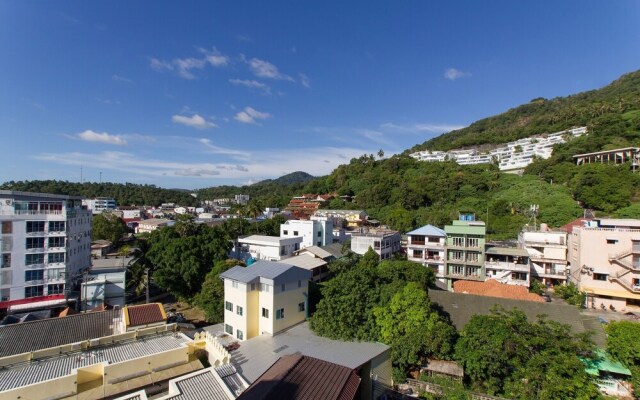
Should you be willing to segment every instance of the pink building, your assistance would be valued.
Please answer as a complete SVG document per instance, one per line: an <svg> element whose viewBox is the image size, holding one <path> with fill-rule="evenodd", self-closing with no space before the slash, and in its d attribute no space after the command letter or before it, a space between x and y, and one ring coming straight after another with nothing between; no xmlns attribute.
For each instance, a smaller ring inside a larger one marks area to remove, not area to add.
<svg viewBox="0 0 640 400"><path fill-rule="evenodd" d="M569 261L571 265L571 273L570 280L576 284L583 291L587 293L587 308L602 308L619 310L640 310L640 220L624 219L596 219L591 221L585 221L582 226L575 226L570 234Z"/></svg>

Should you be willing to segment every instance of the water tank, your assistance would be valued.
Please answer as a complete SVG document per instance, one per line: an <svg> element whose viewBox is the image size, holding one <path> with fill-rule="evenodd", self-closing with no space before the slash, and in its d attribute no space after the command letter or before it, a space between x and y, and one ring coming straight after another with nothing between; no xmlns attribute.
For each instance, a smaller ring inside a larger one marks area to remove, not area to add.
<svg viewBox="0 0 640 400"><path fill-rule="evenodd" d="M543 232L548 232L549 230L549 228L547 224L545 223L541 223L540 226L540 231Z"/></svg>

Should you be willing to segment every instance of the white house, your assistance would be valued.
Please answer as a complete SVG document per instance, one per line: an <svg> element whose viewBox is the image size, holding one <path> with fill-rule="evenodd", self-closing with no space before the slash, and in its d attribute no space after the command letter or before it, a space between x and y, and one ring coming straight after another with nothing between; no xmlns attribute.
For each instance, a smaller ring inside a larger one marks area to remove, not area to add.
<svg viewBox="0 0 640 400"><path fill-rule="evenodd" d="M363 255L371 248L379 255L381 260L387 259L391 258L393 254L400 251L401 234L397 231L384 229L371 229L358 233L353 233L351 241L351 250L356 253Z"/></svg>
<svg viewBox="0 0 640 400"><path fill-rule="evenodd" d="M173 225L173 221L166 219L156 218L149 219L140 221L138 226L136 229L136 233L148 233L152 232L157 229L167 226Z"/></svg>
<svg viewBox="0 0 640 400"><path fill-rule="evenodd" d="M316 246L320 247L333 243L333 225L331 221L326 219L324 220L290 220L280 225L280 237L285 238L302 237L301 248Z"/></svg>
<svg viewBox="0 0 640 400"><path fill-rule="evenodd" d="M282 238L273 236L259 235L252 235L242 238L237 239L240 245L240 253L244 253L257 260L262 260L277 261L291 256L293 252L301 248L302 237Z"/></svg>
<svg viewBox="0 0 640 400"><path fill-rule="evenodd" d="M239 340L243 341L262 334L273 335L305 320L307 316L308 300L308 282L311 277L311 271L291 265L275 262L261 260L248 267L236 266L220 274L220 278L224 280L225 300L224 325L226 333L235 337Z"/></svg>
<svg viewBox="0 0 640 400"><path fill-rule="evenodd" d="M407 233L407 260L417 262L433 269L437 276L441 277L445 275L445 254L446 235L445 231L432 225L426 225L417 229Z"/></svg>
<svg viewBox="0 0 640 400"><path fill-rule="evenodd" d="M568 246L567 233L563 231L552 231L547 228L546 224L542 224L540 231L525 231L520 234L519 239L520 245L528 252L530 259L532 277L540 279L543 283L551 285L564 284L567 280L567 272L568 265L567 256Z"/></svg>

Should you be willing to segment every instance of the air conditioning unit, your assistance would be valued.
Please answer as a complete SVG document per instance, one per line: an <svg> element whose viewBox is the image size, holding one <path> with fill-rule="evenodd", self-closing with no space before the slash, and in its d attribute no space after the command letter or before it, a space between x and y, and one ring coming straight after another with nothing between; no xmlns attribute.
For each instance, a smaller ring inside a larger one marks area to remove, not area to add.
<svg viewBox="0 0 640 400"><path fill-rule="evenodd" d="M5 205L8 205L9 206L13 204L13 199L5 199Z"/></svg>

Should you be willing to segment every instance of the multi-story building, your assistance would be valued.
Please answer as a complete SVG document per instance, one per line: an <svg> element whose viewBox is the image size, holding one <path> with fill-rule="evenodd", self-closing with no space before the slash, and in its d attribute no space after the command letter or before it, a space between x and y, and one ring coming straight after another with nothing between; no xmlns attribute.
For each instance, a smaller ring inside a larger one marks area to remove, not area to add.
<svg viewBox="0 0 640 400"><path fill-rule="evenodd" d="M560 231L550 231L544 223L538 231L524 231L519 234L519 245L528 252L531 266L531 278L541 280L545 285L553 286L566 283L567 279L567 233Z"/></svg>
<svg viewBox="0 0 640 400"><path fill-rule="evenodd" d="M86 206L90 210L91 210L93 214L99 214L105 211L110 211L116 209L116 203L115 199L111 198L103 197L97 197L94 199L82 199L82 205Z"/></svg>
<svg viewBox="0 0 640 400"><path fill-rule="evenodd" d="M81 272L91 266L92 213L82 206L81 197L0 190L0 222L1 226L0 247L2 255L0 261L0 309L21 305L21 308L37 308L39 304L57 302L63 305L66 301L65 291L70 289L70 282L79 277Z"/></svg>
<svg viewBox="0 0 640 400"><path fill-rule="evenodd" d="M356 228L365 225L369 215L363 210L341 210L319 209L312 215L310 219L315 220L327 219L331 221L334 227Z"/></svg>
<svg viewBox="0 0 640 400"><path fill-rule="evenodd" d="M579 289L587 294L587 306L594 308L610 308L619 310L632 309L637 310L640 306L640 220L624 219L597 219L590 221L586 221L583 226L574 227L570 236L569 259L571 271L570 279L579 286Z"/></svg>
<svg viewBox="0 0 640 400"><path fill-rule="evenodd" d="M277 261L292 256L293 253L301 248L302 237L298 237L284 238L272 236L258 235L253 235L238 239L240 246L236 251L238 256L242 258L252 258L256 260L262 260Z"/></svg>
<svg viewBox="0 0 640 400"><path fill-rule="evenodd" d="M224 324L226 333L242 341L262 334L273 335L305 320L307 316L308 302L308 282L312 274L309 270L286 264L261 260L248 267L235 266L219 275L224 280L225 301Z"/></svg>
<svg viewBox="0 0 640 400"><path fill-rule="evenodd" d="M136 233L150 233L160 228L172 225L175 222L168 219L158 218L150 218L152 219L143 220L139 221L138 225L136 229Z"/></svg>
<svg viewBox="0 0 640 400"><path fill-rule="evenodd" d="M453 282L460 279L473 280L484 280L486 275L484 267L485 259L485 243L486 227L484 221L476 221L474 214L460 214L459 220L452 221L452 225L447 225L443 228L447 236L446 241L446 249L445 276L447 284L450 290Z"/></svg>
<svg viewBox="0 0 640 400"><path fill-rule="evenodd" d="M397 231L385 229L372 229L374 228L351 234L351 250L356 253L363 255L371 248L379 255L381 260L388 259L401 250L401 234Z"/></svg>
<svg viewBox="0 0 640 400"><path fill-rule="evenodd" d="M307 221L303 220L290 220L280 225L280 237L285 238L302 237L301 248L312 246L316 246L320 247L333 243L333 225L331 221L325 220L311 220Z"/></svg>
<svg viewBox="0 0 640 400"><path fill-rule="evenodd" d="M445 274L445 249L446 235L445 231L432 225L426 225L422 227L407 233L407 256L408 260L420 263L433 269L437 278L443 278Z"/></svg>
<svg viewBox="0 0 640 400"><path fill-rule="evenodd" d="M240 194L238 195L234 195L234 202L237 204L242 205L246 205L250 200L250 196L248 195L244 195Z"/></svg>
<svg viewBox="0 0 640 400"><path fill-rule="evenodd" d="M525 249L514 247L506 247L489 244L485 248L485 269L486 277L505 284L529 287L530 283L530 272L529 253Z"/></svg>

